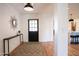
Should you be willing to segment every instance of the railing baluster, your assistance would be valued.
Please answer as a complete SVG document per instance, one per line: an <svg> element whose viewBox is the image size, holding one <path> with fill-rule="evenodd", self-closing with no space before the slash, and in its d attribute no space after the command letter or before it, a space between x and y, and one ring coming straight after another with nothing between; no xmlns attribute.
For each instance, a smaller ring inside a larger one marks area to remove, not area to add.
<svg viewBox="0 0 79 59"><path fill-rule="evenodd" d="M5 55L5 40L3 40L3 47L4 57Z"/></svg>

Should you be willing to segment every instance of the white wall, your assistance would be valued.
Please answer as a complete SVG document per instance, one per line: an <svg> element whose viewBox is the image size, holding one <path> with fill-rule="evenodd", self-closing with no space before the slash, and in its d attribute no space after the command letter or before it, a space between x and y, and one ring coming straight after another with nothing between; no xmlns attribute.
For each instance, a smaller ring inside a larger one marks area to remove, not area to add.
<svg viewBox="0 0 79 59"><path fill-rule="evenodd" d="M3 53L3 38L9 37L15 35L19 29L19 22L20 18L19 17L19 13L9 4L0 4L0 53ZM10 53L18 44L19 46L19 38L17 36L17 38L10 40ZM15 30L11 27L10 22L11 18L10 20L10 16L15 16L17 20L18 24L17 28ZM6 46L6 48L7 48L7 47Z"/></svg>
<svg viewBox="0 0 79 59"><path fill-rule="evenodd" d="M45 7L41 12L40 14L39 12L39 38L40 40L38 41L43 42L53 41L53 9L54 11L53 6L52 4L47 6L46 5L46 9Z"/></svg>
<svg viewBox="0 0 79 59"><path fill-rule="evenodd" d="M55 52L57 56L67 56L68 54L68 4L58 3L59 4L55 4L54 18L55 23L54 27L55 31L55 41L54 39L55 43Z"/></svg>
<svg viewBox="0 0 79 59"><path fill-rule="evenodd" d="M53 41L53 5L49 5L51 6L48 6L41 11L42 12L37 13L33 13L27 14L28 13L20 15L22 16L20 23L21 21L21 30L24 35L24 41L27 42L28 42L28 19L39 19L39 42L44 42Z"/></svg>

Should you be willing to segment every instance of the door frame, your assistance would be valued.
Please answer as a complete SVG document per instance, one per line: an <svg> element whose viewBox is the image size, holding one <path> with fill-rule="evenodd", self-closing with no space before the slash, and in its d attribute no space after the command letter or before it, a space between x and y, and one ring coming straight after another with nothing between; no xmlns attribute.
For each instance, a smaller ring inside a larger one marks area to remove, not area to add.
<svg viewBox="0 0 79 59"><path fill-rule="evenodd" d="M36 42L39 42L39 19L28 19L28 42L30 42L29 39L29 21L32 20L37 20L37 25L38 37L38 41Z"/></svg>

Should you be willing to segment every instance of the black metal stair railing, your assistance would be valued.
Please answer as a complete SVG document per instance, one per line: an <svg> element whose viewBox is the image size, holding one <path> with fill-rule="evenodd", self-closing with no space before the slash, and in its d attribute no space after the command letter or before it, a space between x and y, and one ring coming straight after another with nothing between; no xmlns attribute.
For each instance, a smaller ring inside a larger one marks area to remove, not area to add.
<svg viewBox="0 0 79 59"><path fill-rule="evenodd" d="M20 45L23 41L23 34L19 34L17 35L16 35L6 38L3 39L3 50L4 56L7 55L9 56L9 41L14 38L19 36L20 41ZM5 51L6 53L5 48L6 50L5 45L5 41L7 41L8 45L8 53L6 55Z"/></svg>

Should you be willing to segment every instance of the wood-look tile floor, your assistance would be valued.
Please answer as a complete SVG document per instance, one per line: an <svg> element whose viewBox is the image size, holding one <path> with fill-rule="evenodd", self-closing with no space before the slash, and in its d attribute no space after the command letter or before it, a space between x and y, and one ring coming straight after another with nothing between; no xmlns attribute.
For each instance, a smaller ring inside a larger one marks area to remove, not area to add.
<svg viewBox="0 0 79 59"><path fill-rule="evenodd" d="M48 56L53 56L54 54L54 43L53 42L49 42L47 43L42 43L42 45L45 49Z"/></svg>
<svg viewBox="0 0 79 59"><path fill-rule="evenodd" d="M42 43L36 42L32 42L30 43L23 43L10 53L11 56L53 56L54 54L54 46L53 42L46 42ZM79 44L69 44L68 47L68 56L79 56Z"/></svg>
<svg viewBox="0 0 79 59"><path fill-rule="evenodd" d="M68 47L68 55L71 56L79 56L79 44L69 44Z"/></svg>
<svg viewBox="0 0 79 59"><path fill-rule="evenodd" d="M24 43L19 46L13 51L9 54L12 56L53 56L54 53L53 48L53 42L42 43L36 42L31 42L27 43Z"/></svg>

